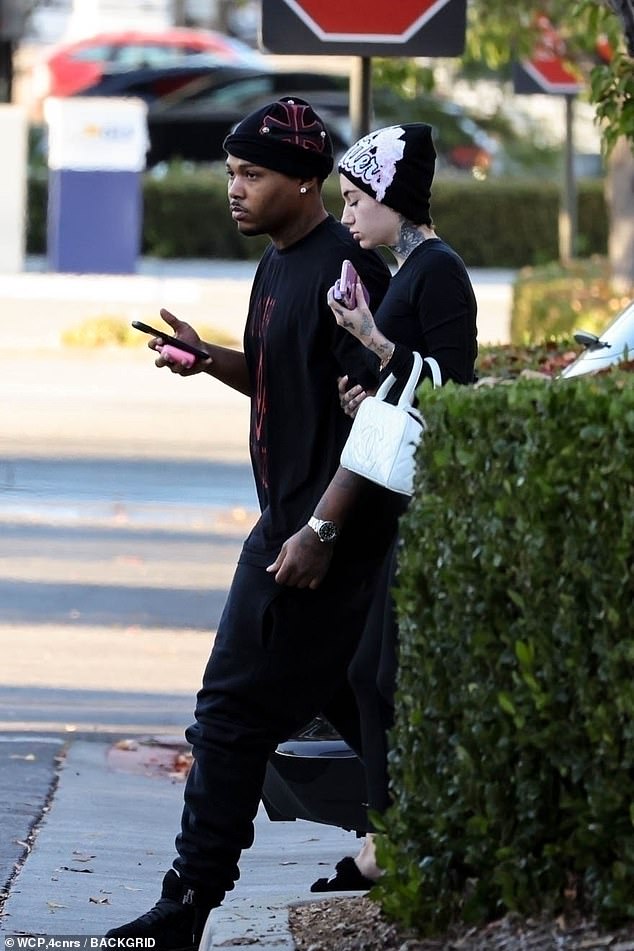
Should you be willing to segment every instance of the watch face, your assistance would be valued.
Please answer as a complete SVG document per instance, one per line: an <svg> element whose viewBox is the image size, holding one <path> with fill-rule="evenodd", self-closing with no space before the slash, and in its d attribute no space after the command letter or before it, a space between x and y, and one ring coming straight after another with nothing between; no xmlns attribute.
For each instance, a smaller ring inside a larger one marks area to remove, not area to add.
<svg viewBox="0 0 634 951"><path fill-rule="evenodd" d="M335 523L330 521L324 521L319 527L318 532L318 536L322 542L328 542L336 539L338 533Z"/></svg>

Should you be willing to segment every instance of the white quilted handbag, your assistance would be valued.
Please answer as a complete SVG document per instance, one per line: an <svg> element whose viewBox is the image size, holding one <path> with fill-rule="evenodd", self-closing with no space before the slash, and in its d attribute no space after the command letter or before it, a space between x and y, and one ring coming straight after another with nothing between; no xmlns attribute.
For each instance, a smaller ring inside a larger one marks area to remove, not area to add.
<svg viewBox="0 0 634 951"><path fill-rule="evenodd" d="M439 365L434 358L428 357L423 361L419 353L414 352L414 362L412 370L397 404L393 405L384 401L397 379L391 373L380 386L375 396L367 396L360 405L341 456L341 466L395 492L411 496L413 492L415 450L426 427L423 415L412 405L424 361L430 367L433 385L438 387L442 383Z"/></svg>

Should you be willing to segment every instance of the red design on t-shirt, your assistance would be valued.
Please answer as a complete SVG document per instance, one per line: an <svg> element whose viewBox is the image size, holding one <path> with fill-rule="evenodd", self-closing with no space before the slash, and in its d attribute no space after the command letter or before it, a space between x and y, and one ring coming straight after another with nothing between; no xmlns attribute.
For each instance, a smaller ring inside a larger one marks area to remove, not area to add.
<svg viewBox="0 0 634 951"><path fill-rule="evenodd" d="M266 381L265 341L269 323L276 302L274 298L267 297L261 300L254 318L252 326L252 335L256 345L257 351L255 370L255 384L252 405L251 445L253 458L257 465L259 477L264 488L268 489L269 482L268 475L267 445L265 439L265 426L268 408Z"/></svg>

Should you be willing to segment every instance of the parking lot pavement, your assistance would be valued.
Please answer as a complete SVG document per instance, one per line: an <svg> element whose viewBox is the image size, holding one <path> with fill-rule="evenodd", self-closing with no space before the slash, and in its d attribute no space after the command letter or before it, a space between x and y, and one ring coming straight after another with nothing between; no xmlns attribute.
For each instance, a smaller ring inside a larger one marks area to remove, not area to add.
<svg viewBox="0 0 634 951"><path fill-rule="evenodd" d="M80 275L47 273L44 258L29 258L25 272L18 274L0 274L0 315L3 348L60 348L60 332L77 326L87 319L98 317L117 317L127 321L138 319L154 325L159 320L159 308L164 307L196 326L214 327L241 341L252 279L257 263L253 261L221 261L140 259L135 275ZM508 343L514 271L507 269L474 269L469 270L478 302L479 339L483 343Z"/></svg>

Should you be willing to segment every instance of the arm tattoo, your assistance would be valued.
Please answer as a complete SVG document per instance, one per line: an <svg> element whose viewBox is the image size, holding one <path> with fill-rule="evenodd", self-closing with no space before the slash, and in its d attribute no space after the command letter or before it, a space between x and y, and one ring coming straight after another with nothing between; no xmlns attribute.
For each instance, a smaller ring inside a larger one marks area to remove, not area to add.
<svg viewBox="0 0 634 951"><path fill-rule="evenodd" d="M359 333L363 336L371 336L373 330L375 325L372 317L367 315L363 315L359 329Z"/></svg>

